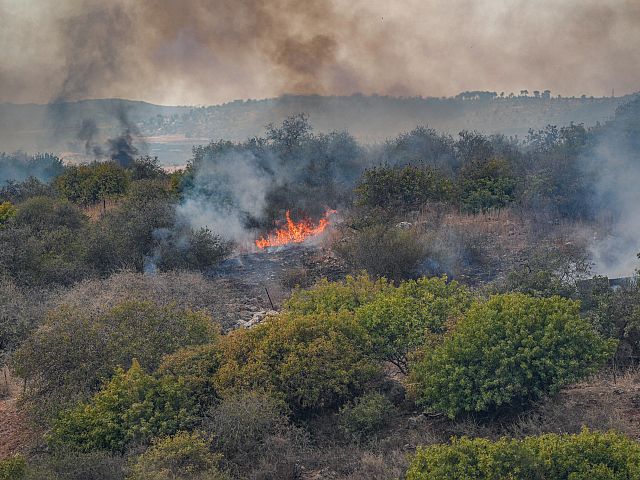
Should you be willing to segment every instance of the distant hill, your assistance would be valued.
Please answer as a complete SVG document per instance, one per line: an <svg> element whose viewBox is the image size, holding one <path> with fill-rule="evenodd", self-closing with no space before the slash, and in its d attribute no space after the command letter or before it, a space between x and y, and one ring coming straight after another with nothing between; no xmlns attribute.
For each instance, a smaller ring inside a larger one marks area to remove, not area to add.
<svg viewBox="0 0 640 480"><path fill-rule="evenodd" d="M183 164L189 156L191 145L219 139L241 140L264 133L265 124L281 122L287 115L306 113L317 131L348 130L360 140L367 143L379 142L420 125L427 125L440 131L455 134L464 129L523 137L530 128L541 128L548 124L566 125L572 122L590 126L609 119L620 104L628 102L633 96L594 98L547 98L523 97L503 98L490 96L443 98L399 97L355 95L343 97L331 96L287 96L272 99L236 101L220 105L203 107L153 105L145 102L114 99L90 100L49 105L33 105L0 104L0 151L24 150L30 152L46 150L72 157L84 153L84 143L77 138L83 120L90 119L95 122L101 139L118 134L121 129L117 114L125 111L129 121L137 126L147 139L147 150L166 164Z"/></svg>

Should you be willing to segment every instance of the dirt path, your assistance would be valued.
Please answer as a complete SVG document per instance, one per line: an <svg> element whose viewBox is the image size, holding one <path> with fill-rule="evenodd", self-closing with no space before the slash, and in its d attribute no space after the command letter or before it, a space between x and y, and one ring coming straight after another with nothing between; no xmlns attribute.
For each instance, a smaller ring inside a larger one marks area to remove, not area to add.
<svg viewBox="0 0 640 480"><path fill-rule="evenodd" d="M0 400L0 460L18 453L24 452L28 447L34 433L27 427L26 416L20 411L16 397L18 390L14 384L10 383L10 397ZM4 376L2 376L0 381L4 382Z"/></svg>

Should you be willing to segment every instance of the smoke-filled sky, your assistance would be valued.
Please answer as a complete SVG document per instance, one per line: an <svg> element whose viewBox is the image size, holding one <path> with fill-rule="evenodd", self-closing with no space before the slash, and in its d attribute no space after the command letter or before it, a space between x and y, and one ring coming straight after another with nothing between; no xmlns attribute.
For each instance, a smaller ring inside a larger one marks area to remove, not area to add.
<svg viewBox="0 0 640 480"><path fill-rule="evenodd" d="M0 101L42 103L55 100L114 97L136 99L165 104L215 104L239 98L263 98L288 93L350 94L355 92L400 95L449 96L468 89L513 92L551 89L553 94L595 96L630 93L640 89L640 0L179 0L0 0Z"/></svg>

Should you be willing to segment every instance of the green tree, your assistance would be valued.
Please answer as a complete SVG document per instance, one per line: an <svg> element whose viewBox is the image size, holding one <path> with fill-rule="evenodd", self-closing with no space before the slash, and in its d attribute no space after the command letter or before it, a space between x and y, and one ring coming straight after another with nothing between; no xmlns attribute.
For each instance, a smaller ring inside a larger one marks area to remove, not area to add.
<svg viewBox="0 0 640 480"><path fill-rule="evenodd" d="M469 306L472 300L469 292L455 281L448 283L446 277L439 278L435 277L403 282L398 288L379 295L369 303L356 309L356 319L368 332L372 341L374 354L379 358L390 362L397 366L403 373L407 373L408 365L407 357L410 352L424 345L431 337L445 334L447 321L457 319Z"/></svg>
<svg viewBox="0 0 640 480"><path fill-rule="evenodd" d="M505 207L515 199L517 181L513 175L509 164L506 159L493 157L485 160L479 159L470 161L463 166L459 175L458 184L460 203L463 209L473 213L485 212L494 208L499 209Z"/></svg>
<svg viewBox="0 0 640 480"><path fill-rule="evenodd" d="M412 374L418 400L427 410L444 412L451 418L465 413L490 412L506 408L518 408L549 394L555 393L564 386L575 382L596 371L615 351L615 341L607 341L595 333L589 323L580 317L578 303L557 297L535 298L520 294L495 295L485 302L474 304L441 345L425 350L423 358L414 367Z"/></svg>
<svg viewBox="0 0 640 480"><path fill-rule="evenodd" d="M95 162L88 165L71 166L61 175L56 178L54 183L60 194L74 203L87 204L104 203L108 198L112 198L122 195L127 191L129 184L129 176L126 170L114 162Z"/></svg>

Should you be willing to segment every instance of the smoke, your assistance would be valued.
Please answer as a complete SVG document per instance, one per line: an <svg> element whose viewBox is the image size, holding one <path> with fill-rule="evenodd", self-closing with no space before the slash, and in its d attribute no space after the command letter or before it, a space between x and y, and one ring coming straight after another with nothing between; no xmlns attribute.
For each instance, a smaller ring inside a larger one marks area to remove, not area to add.
<svg viewBox="0 0 640 480"><path fill-rule="evenodd" d="M640 4L635 0L498 1L490 0L406 0L394 2L379 0L318 0L311 2L292 0L115 0L60 0L54 10L47 0L0 0L0 17L4 19L0 39L5 46L0 53L0 101L42 101L105 97L141 98L158 103L216 103L236 98L276 96L285 93L350 94L354 92L409 95L449 95L466 90L493 90L517 93L521 89L547 89L566 95L624 93L634 92L640 82L640 52L636 47L640 42Z"/></svg>
<svg viewBox="0 0 640 480"><path fill-rule="evenodd" d="M630 103L619 108L615 118L595 134L595 147L584 159L586 167L589 171L595 173L595 208L610 224L609 231L594 240L592 248L596 272L613 278L632 276L638 267L637 255L640 251L640 174L640 97Z"/></svg>
<svg viewBox="0 0 640 480"><path fill-rule="evenodd" d="M311 127L304 115L298 115L286 119L281 126L268 126L266 138L254 138L242 143L219 142L194 149L194 159L177 213L191 229L208 228L215 233L246 247L254 244L256 229L272 226L275 220L282 220L286 210L290 210L294 219L299 213L317 220L329 209L337 208L348 199L348 194L363 168L363 152L353 137L344 132L318 135L311 133Z"/></svg>
<svg viewBox="0 0 640 480"><path fill-rule="evenodd" d="M0 187L2 187L8 182L22 182L32 177L44 182L47 182L63 172L64 168L61 160L54 155L48 154L39 154L30 156L22 152L16 152L12 154L0 153Z"/></svg>
<svg viewBox="0 0 640 480"><path fill-rule="evenodd" d="M196 170L191 188L187 191L183 200L177 210L178 217L184 219L193 228L206 227L228 239L233 240L241 245L248 245L253 239L247 225L249 219L263 217L267 204L267 194L279 185L285 176L276 175L272 168L264 168L264 164L251 151L241 151L206 157ZM271 167L276 167L276 161L272 157Z"/></svg>
<svg viewBox="0 0 640 480"><path fill-rule="evenodd" d="M121 134L114 137L106 139L104 146L100 141L100 132L95 120L91 118L86 118L82 119L76 138L84 143L85 153L97 159L109 159L117 163L124 168L130 167L141 149L146 149L146 144L139 130L135 124L129 120L126 110L122 107L111 113L117 118ZM64 114L61 114L59 109L50 109L49 116L53 115L53 120L58 120L65 121Z"/></svg>

